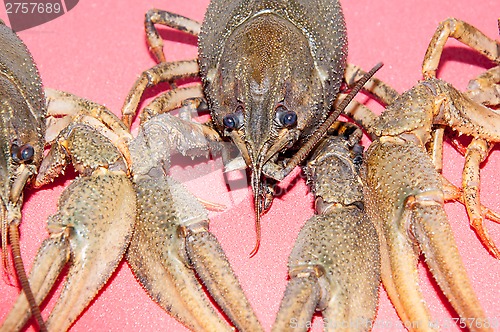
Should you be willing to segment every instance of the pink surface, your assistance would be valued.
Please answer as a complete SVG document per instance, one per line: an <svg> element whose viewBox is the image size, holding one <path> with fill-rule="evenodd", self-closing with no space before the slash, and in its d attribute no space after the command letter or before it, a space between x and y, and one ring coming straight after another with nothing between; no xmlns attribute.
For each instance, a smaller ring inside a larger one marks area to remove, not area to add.
<svg viewBox="0 0 500 332"><path fill-rule="evenodd" d="M73 10L56 20L20 33L37 62L45 86L65 90L101 103L118 113L127 93L140 72L155 64L145 43L143 27L144 13L151 7L161 8L201 21L208 0L174 1L106 1L82 0ZM225 212L212 214L211 228L221 242L263 326L269 330L276 314L287 280L286 261L301 225L313 214L311 195L300 177L286 179L294 184L285 195L275 201L271 210L262 219L262 244L258 254L251 259L247 257L254 244L254 230L251 194L245 187L227 194L220 172L220 161L216 161L207 175L197 176L187 183L197 195L227 206ZM349 61L368 69L380 60L386 64L377 75L400 91L408 89L421 77L420 67L427 44L440 21L453 15L474 25L492 37L498 37L497 22L500 4L497 0L484 0L473 5L468 0L440 1L375 1L343 1L349 36ZM127 264L122 263L107 285L73 326L71 331L181 331L185 329L149 299L134 278ZM458 246L475 289L488 317L500 325L500 300L498 294L500 287L500 263L487 253L469 227L465 209L459 204L447 204L446 209L457 239ZM56 201L69 178L43 190L31 191L23 209L21 248L26 266L30 267L38 246L46 235L45 219L56 210ZM469 79L491 64L456 41L450 41L444 53L445 60L440 67L439 75L464 90ZM496 147L481 170L483 203L500 212L500 179L497 175L500 170L500 153ZM422 288L433 316L439 322L452 325L454 314L434 282L429 282L430 274L421 265ZM196 56L195 38L161 28L168 60L192 59ZM375 330L404 330L382 288ZM459 185L463 158L447 145L445 155L445 175ZM0 322L4 317L19 291L0 280ZM486 225L495 241L500 244L500 225L487 221ZM54 301L50 299L42 313L47 318ZM315 318L313 330L321 330L321 319ZM0 18L6 20L5 10L1 8ZM450 327L443 330L458 330Z"/></svg>

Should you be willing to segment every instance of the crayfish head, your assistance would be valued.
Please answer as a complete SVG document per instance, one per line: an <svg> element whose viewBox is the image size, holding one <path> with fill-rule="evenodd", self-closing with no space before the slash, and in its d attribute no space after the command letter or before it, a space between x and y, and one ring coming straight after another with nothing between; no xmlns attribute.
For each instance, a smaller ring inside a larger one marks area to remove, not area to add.
<svg viewBox="0 0 500 332"><path fill-rule="evenodd" d="M251 182L256 213L257 243L254 253L258 247L259 237L259 219L263 209L262 203L263 189L262 180L264 165L268 163L274 163L278 167L266 167L265 170L279 168L278 163L286 159L290 152L298 149L299 145L305 141L324 120L330 111L330 104L327 100L325 89L328 74L317 66L308 36L294 24L280 16L270 12L264 11L237 26L227 38L217 63L206 65L201 54L201 71L206 95L215 128L224 136L228 137L235 143L251 172ZM266 171L265 175L281 180Z"/></svg>
<svg viewBox="0 0 500 332"><path fill-rule="evenodd" d="M29 52L24 44L10 28L0 22L0 44L10 51L0 53L0 193L2 204L1 212L2 254L4 269L7 261L5 248L8 244L7 235L8 229L13 222L17 228L20 217L20 211L22 203L22 192L25 186L37 169L42 158L43 152L45 125L45 101L40 78L36 67Z"/></svg>

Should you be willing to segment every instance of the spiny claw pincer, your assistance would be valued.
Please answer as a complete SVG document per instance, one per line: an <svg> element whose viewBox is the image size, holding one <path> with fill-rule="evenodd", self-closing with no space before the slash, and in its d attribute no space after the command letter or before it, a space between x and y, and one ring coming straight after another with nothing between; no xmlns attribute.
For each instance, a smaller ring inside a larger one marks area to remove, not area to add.
<svg viewBox="0 0 500 332"><path fill-rule="evenodd" d="M447 83L436 79L427 79L397 98L379 117L371 116L370 127L366 128L375 139L366 152L362 176L365 186L365 199L368 215L374 221L380 236L382 264L381 276L384 286L400 317L406 326L412 329L433 329L434 324L419 288L419 277L416 268L421 251L424 255L429 269L440 287L460 317L467 318L473 323L468 327L472 330L489 331L487 320L467 276L444 210L445 195L442 176L438 171L425 145L430 142L432 126L436 123L445 123L453 127L462 126L469 129L468 133L479 132L480 125L481 115L473 113L480 105L461 117L455 111L471 101ZM355 112L350 112L354 119L362 123L363 119Z"/></svg>
<svg viewBox="0 0 500 332"><path fill-rule="evenodd" d="M33 286L33 292L37 302L41 303L51 289L66 264L70 262L68 273L61 293L46 323L48 329L52 331L64 331L69 329L73 323L107 281L121 260L129 243L135 221L136 210L134 189L125 169L125 157L110 142L106 136L86 123L85 117L97 109L88 103L89 109L79 109L80 115L87 113L84 117L77 116L70 124L59 133L49 153L52 157L44 159L36 182L42 184L48 182L70 163L83 175L68 186L60 197L57 213L49 218L48 223L49 238L44 241L36 256L30 276L30 282ZM2 331L17 331L23 328L29 317L26 297L22 292L0 329ZM83 105L81 100L74 96L60 93L66 98L67 106Z"/></svg>
<svg viewBox="0 0 500 332"><path fill-rule="evenodd" d="M365 186L365 200L368 214L377 227L381 243L382 282L403 323L409 330L434 330L437 326L431 316L420 290L417 268L420 252L424 255L427 266L441 289L455 310L471 331L491 331L491 326L472 287L459 254L444 208L445 200L458 200L464 204L474 225L481 229L476 233L492 253L499 252L481 225L484 216L494 219L496 215L480 204L479 196L479 166L489 153L492 142L498 142L500 138L500 116L498 112L485 106L497 103L494 96L490 102L484 104L476 102L493 95L488 91L482 96L475 93L461 92L448 83L435 77L437 67L446 39L451 36L472 47L497 64L500 60L500 44L467 23L451 18L442 22L430 44L424 60L423 71L425 79L391 102L380 116L375 115L363 105L358 104L346 112L372 136L373 141L366 153L362 176ZM472 141L465 150L466 160L463 175L463 190L453 187L441 174L443 157L442 148L445 126L472 137ZM492 80L486 86L497 85L495 69L479 77Z"/></svg>
<svg viewBox="0 0 500 332"><path fill-rule="evenodd" d="M30 276L30 281L38 303L42 301L51 289L69 259L71 263L62 292L46 323L50 331L66 331L105 284L119 263L129 242L135 215L135 195L132 185L124 174L115 174L103 169L87 177L82 177L74 181L65 191L59 200L59 211L49 219L48 226L50 237L44 241L35 259ZM30 317L26 315L26 301L23 294L18 299L2 326L1 331L19 331Z"/></svg>
<svg viewBox="0 0 500 332"><path fill-rule="evenodd" d="M42 158L44 141L46 110L41 80L29 50L13 31L0 20L0 44L3 48L0 52L0 173L1 198L0 210L2 262L0 263L3 276L10 284L13 273L11 264L14 263L15 273L19 280L23 291L28 294L31 310L41 330L45 329L43 320L30 288L21 258L18 227L21 220L21 208L23 204L23 189L36 173ZM9 256L9 243L13 256Z"/></svg>
<svg viewBox="0 0 500 332"><path fill-rule="evenodd" d="M316 149L306 169L316 200L316 208L317 214L307 221L299 234L289 259L289 269L290 279L272 331L307 331L315 309L322 312L325 331L336 330L369 331L373 325L378 301L378 289L380 282L380 258L376 228L364 213L362 185L358 172L362 157L362 147L357 144L361 135L359 130L349 131L348 136L354 132L358 132L359 136L354 142L341 135L325 138ZM357 128L353 125L342 124L350 128Z"/></svg>
<svg viewBox="0 0 500 332"><path fill-rule="evenodd" d="M208 230L208 215L201 203L180 184L165 174L170 155L169 149L181 151L186 154L203 154L207 148L202 126L195 123L184 123L177 118L167 114L163 114L152 118L142 125L137 137L131 144L131 152L133 163L134 182L137 194L137 224L127 255L127 260L137 278L154 301L190 329L197 331L231 331L230 327L215 311L199 282L197 276L201 279L210 294L237 328L241 331L261 331L262 329L218 241ZM141 158L148 146L149 158Z"/></svg>
<svg viewBox="0 0 500 332"><path fill-rule="evenodd" d="M425 255L427 264L438 284L460 316L484 320L484 314L468 279L443 207L444 203L441 177L435 170L425 148L410 142L395 138L376 141L371 145L366 154L366 166L365 177L367 193L365 197L369 215L379 227L382 249L382 278L384 285L404 324L417 329L431 327L432 320L419 289L417 267L419 250Z"/></svg>

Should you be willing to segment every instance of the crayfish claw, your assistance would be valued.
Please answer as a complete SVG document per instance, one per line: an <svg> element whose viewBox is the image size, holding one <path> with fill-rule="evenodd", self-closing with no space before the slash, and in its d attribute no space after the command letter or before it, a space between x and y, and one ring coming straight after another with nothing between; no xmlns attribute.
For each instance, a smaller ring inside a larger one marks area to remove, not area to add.
<svg viewBox="0 0 500 332"><path fill-rule="evenodd" d="M258 331L262 330L258 321L216 238L208 231L207 212L196 198L181 185L169 177L161 176L153 178L148 176L137 176L135 181L138 200L138 215L136 228L127 255L127 260L137 278L153 300L174 317L189 328L195 331L211 330L216 331L230 331L228 324L217 314L202 288L196 276L200 278L211 295L238 329L242 331Z"/></svg>
<svg viewBox="0 0 500 332"><path fill-rule="evenodd" d="M239 331L261 331L262 329L238 281L217 239L206 229L201 232L195 232L190 234L186 239L186 248L190 260L196 272L210 293L230 319L237 326Z"/></svg>
<svg viewBox="0 0 500 332"><path fill-rule="evenodd" d="M48 294L66 263L71 259L71 265L62 291L46 323L49 331L66 331L105 284L121 260L128 244L135 217L135 196L132 185L123 172L116 173L101 169L89 176L78 178L64 191L59 201L59 211L48 220L48 227L50 236L43 244L37 255L30 278L36 300L39 304ZM24 294L21 295L2 327L2 331L20 330L27 320Z"/></svg>
<svg viewBox="0 0 500 332"><path fill-rule="evenodd" d="M352 152L356 144L350 144L349 139L356 130L344 137L340 135L325 138L319 145L307 165L307 175L316 199L316 215L310 218L301 230L288 261L290 280L273 327L273 331L307 331L315 310L321 311L326 331L338 329L357 331L369 331L374 321L378 300L378 289L380 282L380 257L377 231L374 224L369 220L364 211L362 185L354 159L357 154ZM351 124L342 124L342 126L355 126Z"/></svg>

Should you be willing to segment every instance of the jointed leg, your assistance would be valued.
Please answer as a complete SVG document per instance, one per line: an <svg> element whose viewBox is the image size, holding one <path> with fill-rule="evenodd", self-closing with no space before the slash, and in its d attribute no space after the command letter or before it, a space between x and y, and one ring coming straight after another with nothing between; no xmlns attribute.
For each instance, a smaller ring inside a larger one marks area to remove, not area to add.
<svg viewBox="0 0 500 332"><path fill-rule="evenodd" d="M117 116L104 106L76 96L72 94L52 89L46 89L45 92L47 101L48 121L46 136L46 142L53 142L62 130L77 119L81 123L89 125L113 142L128 162L130 162L130 156L127 144L132 138L128 129Z"/></svg>
<svg viewBox="0 0 500 332"><path fill-rule="evenodd" d="M432 136L432 142L428 148L428 152L432 160L436 170L441 174L443 169L443 148L444 134L445 128L442 126L438 126L431 132Z"/></svg>
<svg viewBox="0 0 500 332"><path fill-rule="evenodd" d="M349 116L351 118L369 134L373 139L377 136L372 132L373 126L378 116L369 109L369 108L355 100L353 100L349 104L344 111L345 115ZM345 94L340 94L336 101L335 106L341 102L345 98Z"/></svg>
<svg viewBox="0 0 500 332"><path fill-rule="evenodd" d="M500 104L500 66L496 66L481 74L474 79L470 81L468 86L467 95L473 100L478 103L491 107L498 107Z"/></svg>
<svg viewBox="0 0 500 332"><path fill-rule="evenodd" d="M462 189L455 186L442 176L445 195L445 201L456 200L465 205L470 220L470 224L483 244L496 258L500 258L500 252L492 240L483 226L483 221L485 217L490 220L500 223L500 215L481 204L480 199L480 165L487 157L491 147L485 140L479 139L473 139L468 147L463 147L458 141L452 141L458 151L465 155L465 163L462 178ZM445 128L439 128L433 132L435 138L429 152L437 169L441 174L442 168L442 135Z"/></svg>
<svg viewBox="0 0 500 332"><path fill-rule="evenodd" d="M430 43L424 58L422 70L425 79L437 76L436 75L436 71L440 61L442 52L448 38L452 37L475 50L484 55L489 59L497 63L500 63L500 44L494 40L488 37L470 24L454 18L450 18L440 23Z"/></svg>
<svg viewBox="0 0 500 332"><path fill-rule="evenodd" d="M197 77L198 75L199 68L196 60L192 60L188 61L183 61L168 63L161 63L150 69L143 72L129 92L122 109L122 120L129 129L138 110L138 106L142 96L146 88L157 85L162 82L167 82L172 85L175 81L180 79Z"/></svg>
<svg viewBox="0 0 500 332"><path fill-rule="evenodd" d="M179 88L167 91L154 99L151 103L144 108L141 114L141 123L158 114L165 113L169 112L182 106L184 100L194 98L203 98L202 90L200 83L192 86L183 88Z"/></svg>
<svg viewBox="0 0 500 332"><path fill-rule="evenodd" d="M382 81L376 78L377 77L373 77L364 85L363 90L368 92L377 98L381 102L386 106L392 104L399 95L397 91ZM352 64L348 64L344 75L344 79L349 87L353 86L355 82L362 78L366 73L366 72L359 67Z"/></svg>
<svg viewBox="0 0 500 332"><path fill-rule="evenodd" d="M158 62L164 62L166 61L163 49L163 41L153 24L161 24L180 31L196 36L200 33L201 23L198 22L180 15L156 9L152 9L147 12L145 19L145 28L148 42L151 51L155 56Z"/></svg>
<svg viewBox="0 0 500 332"><path fill-rule="evenodd" d="M167 63L165 57L163 50L163 41L159 35L154 25L160 24L185 32L194 36L198 36L201 27L200 23L185 17L179 15L156 9L150 9L146 15L145 20L145 28L148 42L151 51L160 63L154 67L143 72L130 91L125 101L122 111L122 120L129 129L137 111L140 100L146 88L156 85L161 82L168 82L173 89L176 89L175 81L179 79L197 77L199 70L198 65L196 60Z"/></svg>
<svg viewBox="0 0 500 332"><path fill-rule="evenodd" d="M488 155L490 148L489 144L485 140L479 139L473 139L467 149L462 181L464 199L471 225L474 229L484 246L498 259L500 259L500 252L488 234L483 225L484 216L481 208L480 197L480 171L479 167L481 162L485 160Z"/></svg>

